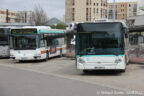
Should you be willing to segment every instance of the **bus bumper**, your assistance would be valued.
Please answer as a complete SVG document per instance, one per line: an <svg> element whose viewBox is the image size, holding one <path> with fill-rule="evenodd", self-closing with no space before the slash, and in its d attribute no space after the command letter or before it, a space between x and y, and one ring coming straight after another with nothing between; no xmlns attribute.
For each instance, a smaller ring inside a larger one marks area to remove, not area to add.
<svg viewBox="0 0 144 96"><path fill-rule="evenodd" d="M95 65L85 64L79 64L81 63L77 64L77 69L80 70L122 70L126 69L126 64L118 63L120 64L116 64L106 65L106 64L103 66L94 64L96 65L94 66Z"/></svg>
<svg viewBox="0 0 144 96"><path fill-rule="evenodd" d="M21 60L25 61L30 60L41 60L41 56L29 56L23 57L19 56L15 57L17 56L10 56L11 59L16 60Z"/></svg>

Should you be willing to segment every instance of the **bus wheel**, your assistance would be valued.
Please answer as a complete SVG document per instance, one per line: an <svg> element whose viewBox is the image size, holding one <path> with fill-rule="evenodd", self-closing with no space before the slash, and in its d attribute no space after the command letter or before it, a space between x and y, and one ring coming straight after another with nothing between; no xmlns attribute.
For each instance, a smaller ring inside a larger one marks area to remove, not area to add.
<svg viewBox="0 0 144 96"><path fill-rule="evenodd" d="M122 69L124 70L120 70L118 71L122 73L126 72L126 69Z"/></svg>
<svg viewBox="0 0 144 96"><path fill-rule="evenodd" d="M60 51L60 57L62 57L63 56L62 49Z"/></svg>
<svg viewBox="0 0 144 96"><path fill-rule="evenodd" d="M20 63L21 63L24 61L22 60L17 61Z"/></svg>
<svg viewBox="0 0 144 96"><path fill-rule="evenodd" d="M90 71L88 70L83 70L83 73L88 73Z"/></svg>
<svg viewBox="0 0 144 96"><path fill-rule="evenodd" d="M46 62L49 58L49 53L47 51L46 56Z"/></svg>

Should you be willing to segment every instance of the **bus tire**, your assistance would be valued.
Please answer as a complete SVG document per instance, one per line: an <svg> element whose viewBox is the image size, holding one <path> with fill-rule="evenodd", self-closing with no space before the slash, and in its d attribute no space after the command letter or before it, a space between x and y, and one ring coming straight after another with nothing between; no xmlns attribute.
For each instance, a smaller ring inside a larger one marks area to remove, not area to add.
<svg viewBox="0 0 144 96"><path fill-rule="evenodd" d="M60 57L64 56L63 55L62 48L60 51Z"/></svg>
<svg viewBox="0 0 144 96"><path fill-rule="evenodd" d="M119 72L124 73L126 72L126 69L121 69L123 70L119 70Z"/></svg>
<svg viewBox="0 0 144 96"><path fill-rule="evenodd" d="M22 60L17 61L20 63L21 63L24 61Z"/></svg>
<svg viewBox="0 0 144 96"><path fill-rule="evenodd" d="M49 52L46 52L46 60L45 58L46 62L49 58Z"/></svg>
<svg viewBox="0 0 144 96"><path fill-rule="evenodd" d="M124 70L121 70L122 73L126 72L125 68Z"/></svg>
<svg viewBox="0 0 144 96"><path fill-rule="evenodd" d="M88 70L83 70L83 73L88 73L90 71Z"/></svg>

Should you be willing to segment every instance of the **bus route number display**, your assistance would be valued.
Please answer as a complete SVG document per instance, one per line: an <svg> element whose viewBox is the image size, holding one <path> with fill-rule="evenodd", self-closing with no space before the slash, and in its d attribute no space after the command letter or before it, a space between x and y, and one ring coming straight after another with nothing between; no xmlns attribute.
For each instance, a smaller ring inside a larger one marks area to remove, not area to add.
<svg viewBox="0 0 144 96"><path fill-rule="evenodd" d="M13 34L36 34L37 30L35 29L14 29L10 32Z"/></svg>

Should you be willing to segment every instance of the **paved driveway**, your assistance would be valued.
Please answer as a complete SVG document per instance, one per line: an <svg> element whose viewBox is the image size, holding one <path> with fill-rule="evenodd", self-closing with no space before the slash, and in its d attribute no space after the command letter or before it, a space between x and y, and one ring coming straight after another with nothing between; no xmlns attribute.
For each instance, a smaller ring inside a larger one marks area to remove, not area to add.
<svg viewBox="0 0 144 96"><path fill-rule="evenodd" d="M120 90L122 89L127 90L131 90L135 92L140 91L140 92L144 92L144 83L143 85L144 79L144 75L143 77L144 71L144 65L142 64L131 64L127 67L127 71L124 73L118 73L114 71L99 71L91 72L87 74L82 74L84 73L75 69L75 60L74 60L67 58L60 58L56 57L58 58L53 58L46 62L36 62L38 61L32 62L24 62L18 63L11 61L13 60L2 59L0 60L0 64L6 66L12 66L18 68L20 68L32 71L41 72L45 74L49 74L51 75L60 77L74 80L82 82L85 82L91 84L98 85L106 87L108 87Z"/></svg>

